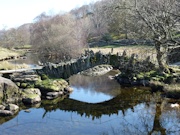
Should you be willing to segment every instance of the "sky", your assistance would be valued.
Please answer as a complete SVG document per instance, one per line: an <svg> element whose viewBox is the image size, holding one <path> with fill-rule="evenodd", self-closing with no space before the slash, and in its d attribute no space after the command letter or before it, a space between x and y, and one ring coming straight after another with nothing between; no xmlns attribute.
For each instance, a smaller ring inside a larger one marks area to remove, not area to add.
<svg viewBox="0 0 180 135"><path fill-rule="evenodd" d="M69 11L74 8L77 8L83 5L93 2L98 1L96 0L0 0L0 29L6 28L7 29L13 27L17 27L25 23L29 23L33 22L33 19L37 16L44 12L51 14L56 14L61 12L65 12Z"/></svg>

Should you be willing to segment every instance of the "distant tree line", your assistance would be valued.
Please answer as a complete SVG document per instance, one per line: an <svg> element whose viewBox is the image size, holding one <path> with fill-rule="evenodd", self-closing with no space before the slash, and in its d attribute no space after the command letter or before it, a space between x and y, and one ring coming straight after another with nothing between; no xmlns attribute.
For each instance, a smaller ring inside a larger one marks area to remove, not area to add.
<svg viewBox="0 0 180 135"><path fill-rule="evenodd" d="M76 57L80 54L82 49L88 47L88 42L95 42L101 40L108 41L112 40L127 39L145 39L152 40L154 44L157 54L157 60L161 71L165 72L169 72L168 67L168 56L170 51L180 47L180 0L102 0L95 3L83 6L79 8L71 10L70 12L62 14L50 15L43 13L38 16L34 19L34 23L29 24L25 24L17 28L13 28L6 30L0 30L0 46L11 48L21 45L30 44L34 46L32 47L43 54L47 54L56 55L61 58L66 57Z"/></svg>

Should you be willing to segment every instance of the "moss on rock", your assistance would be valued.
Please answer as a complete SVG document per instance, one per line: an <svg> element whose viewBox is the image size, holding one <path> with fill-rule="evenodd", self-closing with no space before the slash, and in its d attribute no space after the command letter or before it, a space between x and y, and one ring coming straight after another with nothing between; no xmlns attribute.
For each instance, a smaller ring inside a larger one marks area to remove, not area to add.
<svg viewBox="0 0 180 135"><path fill-rule="evenodd" d="M45 80L49 79L47 75L43 74L41 76L41 80Z"/></svg>
<svg viewBox="0 0 180 135"><path fill-rule="evenodd" d="M52 92L59 91L63 91L65 87L66 88L68 85L68 84L65 80L61 79L48 79L44 80L36 82L35 87L39 88L40 89L42 93Z"/></svg>
<svg viewBox="0 0 180 135"><path fill-rule="evenodd" d="M29 89L24 89L22 92L22 98L23 96L22 100L24 103L31 104L39 103L41 100L41 93L39 89L33 88L27 88Z"/></svg>

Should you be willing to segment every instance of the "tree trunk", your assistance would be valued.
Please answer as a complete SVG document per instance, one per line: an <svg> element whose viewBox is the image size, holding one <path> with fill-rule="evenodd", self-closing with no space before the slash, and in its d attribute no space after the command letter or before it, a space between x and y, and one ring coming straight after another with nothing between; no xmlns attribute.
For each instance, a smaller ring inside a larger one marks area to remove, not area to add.
<svg viewBox="0 0 180 135"><path fill-rule="evenodd" d="M158 43L157 44L156 42L155 47L157 54L157 56L156 56L159 67L160 72L164 72L169 73L170 72L168 68L167 56L168 52L166 48L165 47L164 48L162 44Z"/></svg>
<svg viewBox="0 0 180 135"><path fill-rule="evenodd" d="M160 122L161 114L162 114L161 110L161 106L162 102L159 106L159 104L156 104L156 111L153 125L152 131L149 132L149 135L151 135L155 132L159 132L162 134L160 135L165 135L166 133L166 129L162 127L162 126Z"/></svg>

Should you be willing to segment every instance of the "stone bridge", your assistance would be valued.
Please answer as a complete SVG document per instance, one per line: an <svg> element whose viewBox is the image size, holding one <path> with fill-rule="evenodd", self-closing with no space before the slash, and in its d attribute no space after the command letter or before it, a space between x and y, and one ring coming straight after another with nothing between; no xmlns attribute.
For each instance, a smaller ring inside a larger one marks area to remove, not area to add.
<svg viewBox="0 0 180 135"><path fill-rule="evenodd" d="M136 69L145 71L146 70L150 70L151 66L149 66L149 63L151 63L148 58L140 62L137 58L137 54L132 54L131 58L127 56L125 51L124 50L123 54L110 54L112 53L107 54L103 54L100 52L95 53L92 51L85 51L85 54L83 55L78 59L71 60L67 62L64 62L57 64L50 63L46 63L44 67L41 69L36 70L39 75L40 75L44 74L50 76L48 77L68 79L71 75L76 74L80 72L88 69L98 65L104 64L108 64L123 71L124 69L129 68L134 68L131 70L135 70Z"/></svg>
<svg viewBox="0 0 180 135"><path fill-rule="evenodd" d="M105 55L100 52L95 53L92 51L86 51L84 55L83 55L78 59L73 59L67 62L62 62L57 64L49 63L49 62L45 64L45 66L41 69L36 70L37 73L41 75L44 74L48 75L50 77L61 78L66 79L70 77L71 75L76 74L80 72L98 65L105 64L110 64L110 56L112 55Z"/></svg>

